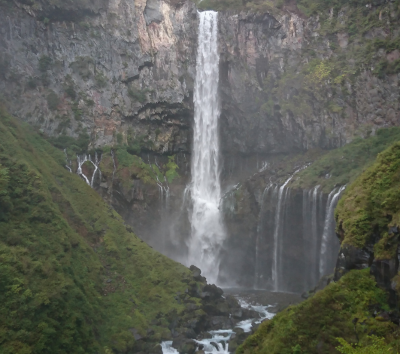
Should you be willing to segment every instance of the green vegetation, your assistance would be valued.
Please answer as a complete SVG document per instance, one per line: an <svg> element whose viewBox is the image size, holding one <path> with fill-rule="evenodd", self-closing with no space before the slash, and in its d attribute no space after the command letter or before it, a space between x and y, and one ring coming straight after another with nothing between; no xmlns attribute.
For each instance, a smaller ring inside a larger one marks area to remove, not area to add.
<svg viewBox="0 0 400 354"><path fill-rule="evenodd" d="M30 127L21 125L1 109L0 116L0 342L1 354L68 353L94 353L127 352L136 344L131 330L135 329L144 336L152 321L157 318L158 325L151 325L156 333L148 335L153 344L169 336L168 324L171 312L181 316L185 306L174 299L178 291L183 293L192 279L188 269L168 259L150 248L125 227L120 216L103 201L100 196L75 174L70 174L64 167L64 154L32 131ZM148 347L144 352L152 353Z"/></svg>
<svg viewBox="0 0 400 354"><path fill-rule="evenodd" d="M364 345L355 344L354 346L350 344L343 339L337 338L341 345L337 348L340 353L347 354L386 354L395 353L394 348L388 344L386 344L385 339L374 336L370 336L372 337L368 337L369 343L364 346Z"/></svg>
<svg viewBox="0 0 400 354"><path fill-rule="evenodd" d="M378 155L376 162L365 171L346 191L339 203L336 209L335 214L338 226L338 230L342 236L342 244L348 244L360 248L364 247L367 242L371 242L373 237L379 237L379 241L374 245L374 259L391 259L397 255L398 237L393 233L388 232L390 227L400 225L400 143L397 143Z"/></svg>
<svg viewBox="0 0 400 354"><path fill-rule="evenodd" d="M106 76L105 76L103 72L98 72L95 77L97 87L100 88L104 88L107 84L108 80Z"/></svg>
<svg viewBox="0 0 400 354"><path fill-rule="evenodd" d="M43 73L44 73L50 69L52 64L52 59L48 56L43 55L43 56L40 57L39 62L39 70Z"/></svg>
<svg viewBox="0 0 400 354"><path fill-rule="evenodd" d="M329 151L319 158L310 166L298 174L296 179L291 184L290 186L308 189L319 184L323 190L328 193L336 186L342 186L353 182L362 172L367 167L375 161L377 154L381 152L397 141L400 141L400 129L399 127L381 129L377 131L375 136L364 139L358 138L341 148Z"/></svg>
<svg viewBox="0 0 400 354"><path fill-rule="evenodd" d="M50 90L50 92L47 96L47 101L49 109L54 111L58 109L57 108L60 102L58 95L52 90Z"/></svg>
<svg viewBox="0 0 400 354"><path fill-rule="evenodd" d="M256 12L258 11L261 12L276 12L278 9L282 8L285 2L284 0L204 0L200 1L196 1L197 5L200 10L205 10L228 11L239 11L248 10Z"/></svg>
<svg viewBox="0 0 400 354"><path fill-rule="evenodd" d="M94 63L93 59L90 57L85 56L81 56L76 58L75 62L71 63L70 66L75 73L79 74L82 78L82 79L87 80L93 75L92 68L92 67Z"/></svg>
<svg viewBox="0 0 400 354"><path fill-rule="evenodd" d="M76 139L72 137L65 135L61 135L58 137L52 137L48 139L51 144L60 149L67 149L69 154L73 153L74 154L81 154L87 152L90 139L89 135L85 132L79 134L79 137Z"/></svg>
<svg viewBox="0 0 400 354"><path fill-rule="evenodd" d="M118 146L115 150L114 148L117 164L116 176L120 178L121 181L126 188L130 188L133 182L131 178L142 180L143 183L153 184L157 183L161 184L172 183L175 179L179 177L178 170L178 166L175 162L175 156L168 156L168 162L164 164L156 164L146 163L138 156L129 154L125 146ZM110 157L105 156L102 160L100 168L105 174L113 172L113 163Z"/></svg>
<svg viewBox="0 0 400 354"><path fill-rule="evenodd" d="M143 103L147 100L147 93L152 92L148 89L145 89L141 90L136 88L132 86L131 85L128 89L128 94L133 100L138 102Z"/></svg>
<svg viewBox="0 0 400 354"><path fill-rule="evenodd" d="M75 84L71 76L69 75L68 74L65 78L64 85L64 89L68 96L73 100L75 100L77 96L75 88Z"/></svg>
<svg viewBox="0 0 400 354"><path fill-rule="evenodd" d="M292 306L278 314L271 320L262 323L256 333L249 337L236 353L241 354L253 354L264 353L268 354L319 353L339 353L336 349L340 344L344 348L342 353L354 353L348 350L349 346L343 341L338 341L338 337L343 338L350 343L357 343L370 349L371 338L369 334L374 333L379 339L373 343L382 343L382 348L396 348L391 352L396 353L400 348L399 331L398 327L389 321L381 321L379 317L374 317L374 311L389 310L386 293L377 287L374 278L369 275L369 268L361 271L352 271L345 275L337 282L316 293L313 297L296 306ZM382 351L357 351L356 353L391 353Z"/></svg>

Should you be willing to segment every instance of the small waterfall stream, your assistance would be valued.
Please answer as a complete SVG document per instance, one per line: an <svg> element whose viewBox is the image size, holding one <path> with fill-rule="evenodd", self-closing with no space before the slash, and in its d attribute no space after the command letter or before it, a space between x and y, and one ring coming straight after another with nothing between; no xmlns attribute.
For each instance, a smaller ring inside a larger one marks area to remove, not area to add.
<svg viewBox="0 0 400 354"><path fill-rule="evenodd" d="M218 91L219 75L218 28L218 13L213 11L199 12L199 25L196 76L194 91L194 105L195 109L194 122L193 147L191 170L193 175L190 187L192 202L192 212L190 217L191 225L191 235L188 242L188 264L194 264L201 268L210 283L214 283L217 279L219 264L219 253L225 234L220 208L221 194L219 156L219 142L218 121L220 112Z"/></svg>

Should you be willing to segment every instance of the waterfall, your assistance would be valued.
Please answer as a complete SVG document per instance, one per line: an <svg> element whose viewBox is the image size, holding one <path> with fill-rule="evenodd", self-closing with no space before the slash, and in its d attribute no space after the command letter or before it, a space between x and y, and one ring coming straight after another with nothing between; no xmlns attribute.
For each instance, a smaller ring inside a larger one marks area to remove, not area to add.
<svg viewBox="0 0 400 354"><path fill-rule="evenodd" d="M329 194L326 206L326 211L321 245L320 256L319 273L320 277L324 276L327 271L328 263L328 259L327 255L328 245L330 239L334 233L335 226L334 215L334 209L336 206L340 195L347 186L342 186L336 193L337 187Z"/></svg>
<svg viewBox="0 0 400 354"><path fill-rule="evenodd" d="M88 162L87 155L85 154L81 156L77 155L77 162L78 166L77 170L77 174L82 177L89 186L90 186L90 182L89 180L83 172L82 170L82 166L87 160Z"/></svg>
<svg viewBox="0 0 400 354"><path fill-rule="evenodd" d="M282 198L286 186L290 181L294 177L292 176L279 188L278 197L278 201L276 209L275 220L275 224L273 240L274 244L273 256L272 273L272 278L274 286L274 291L278 291L279 287L278 272L278 264L279 262L278 257L280 239L281 230L283 225L283 221L281 217L282 207L282 200L286 198Z"/></svg>
<svg viewBox="0 0 400 354"><path fill-rule="evenodd" d="M99 167L101 160L102 156L100 154L100 160L96 151L95 153L95 160L93 161L90 154L88 155L84 154L80 156L78 154L77 157L77 171L76 173L84 179L87 184L93 188L96 174L99 172L99 177L101 182L101 171ZM82 167L85 162L89 162L94 166L94 170L91 179L88 178L84 173L82 169ZM66 166L70 171L71 173L72 171L71 167Z"/></svg>
<svg viewBox="0 0 400 354"><path fill-rule="evenodd" d="M314 287L318 281L318 275L316 271L318 264L318 258L319 254L318 249L318 238L319 234L318 225L318 210L319 212L318 203L318 191L321 186L318 185L311 190L310 189L310 193L312 197L311 202L311 247L309 251L309 256L311 261L310 264L311 268L310 271L311 283Z"/></svg>
<svg viewBox="0 0 400 354"><path fill-rule="evenodd" d="M99 169L99 165L101 161L102 156L101 155L99 160L98 155L96 151L95 153L95 161L93 162L90 155L88 161L90 161L93 165L95 169L93 173L92 178L90 182L90 185L93 189L93 186L95 178L97 172L99 172L100 182L101 180L101 170Z"/></svg>
<svg viewBox="0 0 400 354"><path fill-rule="evenodd" d="M195 109L192 159L191 164L192 179L191 184L192 209L191 218L191 236L188 242L188 262L199 266L210 282L215 282L218 276L219 260L219 252L225 236L225 232L222 220L222 214L219 208L221 197L219 158L219 141L218 122L220 111L218 90L219 76L218 29L218 13L211 11L199 12L199 23L198 46L194 95L194 105Z"/></svg>
<svg viewBox="0 0 400 354"><path fill-rule="evenodd" d="M64 151L66 163L65 167L69 170L70 173L72 173L71 162L72 161L68 159L67 150L68 149L64 149Z"/></svg>
<svg viewBox="0 0 400 354"><path fill-rule="evenodd" d="M262 220L264 212L265 198L269 190L272 186L272 184L268 186L267 186L264 191L261 198L260 213L259 213L257 229L256 247L255 250L255 270L254 283L253 288L258 290L259 286L259 250L260 238L264 230L263 229Z"/></svg>

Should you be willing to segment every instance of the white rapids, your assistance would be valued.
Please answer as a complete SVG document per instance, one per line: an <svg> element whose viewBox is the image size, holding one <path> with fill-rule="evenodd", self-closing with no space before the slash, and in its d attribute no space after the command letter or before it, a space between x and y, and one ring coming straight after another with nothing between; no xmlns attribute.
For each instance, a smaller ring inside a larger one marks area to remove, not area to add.
<svg viewBox="0 0 400 354"><path fill-rule="evenodd" d="M217 330L209 331L212 337L210 338L195 341L198 345L198 351L201 347L205 354L229 354L229 341L234 333L233 329L225 329L221 330ZM259 318L245 320L238 323L234 328L241 328L245 332L250 332L253 324L259 324L266 319L271 319L276 315L268 311L269 308L274 307L273 305L261 306L263 305L252 305L246 301L240 298L238 298L240 306L247 309L251 309L259 313ZM172 347L172 341L167 341L160 343L164 354L181 354L176 349Z"/></svg>
<svg viewBox="0 0 400 354"><path fill-rule="evenodd" d="M219 156L219 141L218 122L220 111L218 90L219 76L218 29L218 13L213 11L199 12L199 30L195 88L194 89L194 103L195 107L192 164L191 168L192 178L190 188L192 203L192 209L190 217L191 225L191 235L188 241L188 254L187 265L194 264L202 269L202 273L207 277L209 284L217 281L219 265L219 253L225 234L220 208L221 194Z"/></svg>

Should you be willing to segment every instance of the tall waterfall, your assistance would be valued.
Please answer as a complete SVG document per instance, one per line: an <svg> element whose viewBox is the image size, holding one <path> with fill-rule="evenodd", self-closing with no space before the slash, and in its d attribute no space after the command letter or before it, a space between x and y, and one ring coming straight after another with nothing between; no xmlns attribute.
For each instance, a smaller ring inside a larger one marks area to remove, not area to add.
<svg viewBox="0 0 400 354"><path fill-rule="evenodd" d="M192 202L191 227L191 236L188 242L188 263L199 266L210 282L215 282L218 276L219 260L219 253L225 234L221 213L219 208L221 197L219 158L219 144L218 121L220 112L218 91L219 75L218 31L218 13L211 11L199 12L199 26L196 77L194 92L194 104L195 110L192 160L191 170L192 174L191 191Z"/></svg>

